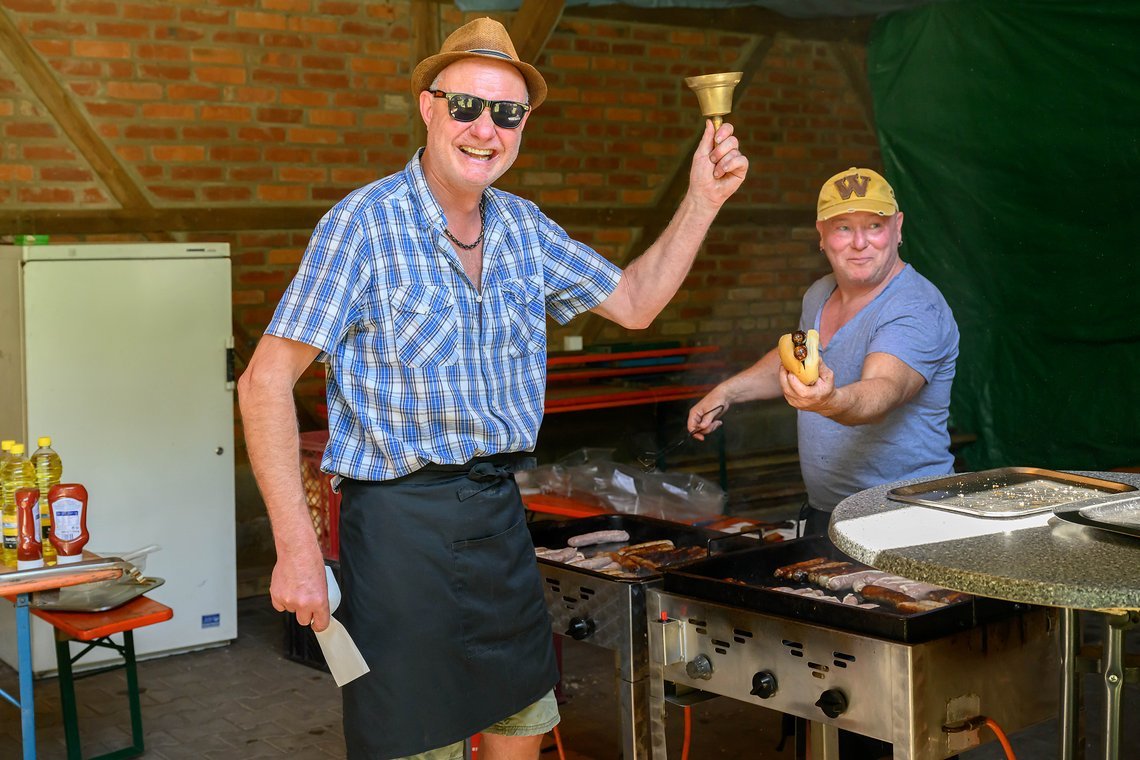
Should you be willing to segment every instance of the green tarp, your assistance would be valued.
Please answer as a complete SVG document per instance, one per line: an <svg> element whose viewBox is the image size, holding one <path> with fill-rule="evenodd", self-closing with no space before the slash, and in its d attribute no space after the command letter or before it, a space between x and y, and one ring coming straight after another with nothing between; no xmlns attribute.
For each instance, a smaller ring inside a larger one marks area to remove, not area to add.
<svg viewBox="0 0 1140 760"><path fill-rule="evenodd" d="M885 172L905 213L903 257L940 287L954 311L962 336L951 414L953 428L979 437L961 453L971 470L1013 465L1098 470L1140 465L1140 162L1140 2L1036 2L943 2L883 17L876 23L868 49L868 69Z"/></svg>

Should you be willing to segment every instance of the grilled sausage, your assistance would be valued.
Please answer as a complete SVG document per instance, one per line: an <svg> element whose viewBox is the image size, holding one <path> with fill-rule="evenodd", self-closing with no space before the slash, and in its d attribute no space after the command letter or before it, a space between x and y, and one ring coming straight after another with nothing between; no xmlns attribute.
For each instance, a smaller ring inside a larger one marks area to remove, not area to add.
<svg viewBox="0 0 1140 760"><path fill-rule="evenodd" d="M927 597L929 600L943 602L947 604L954 604L971 599L971 594L964 593L943 588L932 592Z"/></svg>
<svg viewBox="0 0 1140 760"><path fill-rule="evenodd" d="M567 545L571 547L580 547L605 543L623 542L628 541L630 537L627 531L621 530L601 530L570 537L567 541Z"/></svg>
<svg viewBox="0 0 1140 760"><path fill-rule="evenodd" d="M593 557L569 560L566 564L576 567L589 570L599 570L614 563L612 558L609 554L603 553Z"/></svg>
<svg viewBox="0 0 1140 760"><path fill-rule="evenodd" d="M780 578L791 579L796 573L805 572L811 567L832 561L824 556L814 558L778 568L773 572L774 576Z"/></svg>
<svg viewBox="0 0 1140 760"><path fill-rule="evenodd" d="M830 590L835 591L854 590L855 584L861 582L865 585L872 582L878 577L885 575L883 571L868 569L863 569L848 573L843 575L833 576L828 579L824 585Z"/></svg>
<svg viewBox="0 0 1140 760"><path fill-rule="evenodd" d="M649 541L624 547L618 550L618 555L627 556L643 554L649 552L671 549L675 547L674 542L668 539Z"/></svg>
<svg viewBox="0 0 1140 760"><path fill-rule="evenodd" d="M868 584L859 592L866 600L879 603L896 608L903 604L914 604L919 601L915 598L901 592L881 586Z"/></svg>
<svg viewBox="0 0 1140 760"><path fill-rule="evenodd" d="M551 561L564 563L576 558L582 558L584 555L576 549L572 547L568 547L563 549L547 549L543 551L536 550L536 554L539 558L546 559Z"/></svg>

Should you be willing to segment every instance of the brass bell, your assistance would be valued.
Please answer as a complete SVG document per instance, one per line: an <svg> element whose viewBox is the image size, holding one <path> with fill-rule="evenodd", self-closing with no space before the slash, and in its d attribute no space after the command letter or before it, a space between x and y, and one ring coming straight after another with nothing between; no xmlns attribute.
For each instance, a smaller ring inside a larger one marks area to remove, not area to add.
<svg viewBox="0 0 1140 760"><path fill-rule="evenodd" d="M723 121L722 117L731 112L734 88L741 80L743 72L726 72L684 78L685 84L696 93L703 116L707 118L711 118L715 129L719 128Z"/></svg>

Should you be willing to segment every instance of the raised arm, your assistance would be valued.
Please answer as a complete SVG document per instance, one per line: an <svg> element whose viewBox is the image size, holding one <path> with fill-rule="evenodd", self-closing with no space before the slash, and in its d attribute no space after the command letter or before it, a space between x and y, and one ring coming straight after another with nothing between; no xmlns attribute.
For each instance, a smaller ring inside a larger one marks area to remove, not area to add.
<svg viewBox="0 0 1140 760"><path fill-rule="evenodd" d="M676 293L690 270L698 249L721 206L741 185L747 173L748 161L740 152L731 124L725 122L715 134L711 122L707 120L704 133L692 159L689 187L674 216L658 239L625 269L615 291L592 311L629 329L640 329L649 325Z"/></svg>
<svg viewBox="0 0 1140 760"><path fill-rule="evenodd" d="M314 630L323 630L329 623L329 609L323 559L309 512L301 476L298 425L293 390L296 381L317 356L318 349L303 343L266 334L260 341L245 371L238 381L239 404L251 466L269 515L278 559L272 574L270 593L274 609L295 612L299 625L312 625Z"/></svg>

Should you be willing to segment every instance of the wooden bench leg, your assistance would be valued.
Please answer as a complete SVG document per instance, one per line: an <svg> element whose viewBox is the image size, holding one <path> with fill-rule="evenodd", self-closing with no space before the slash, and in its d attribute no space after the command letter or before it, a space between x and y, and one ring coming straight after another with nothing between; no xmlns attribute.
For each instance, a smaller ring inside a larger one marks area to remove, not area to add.
<svg viewBox="0 0 1140 760"><path fill-rule="evenodd" d="M116 645L109 636L92 641L73 659L70 650L71 639L57 632L56 650L61 699L61 709L64 725L68 760L83 760L79 731L77 706L72 665L95 646L116 649L124 659L123 663L94 671L99 673L124 667L126 674L132 736L132 745L95 757L88 760L122 760L139 756L145 751L135 651L132 630L125 630L123 634L123 646Z"/></svg>

